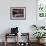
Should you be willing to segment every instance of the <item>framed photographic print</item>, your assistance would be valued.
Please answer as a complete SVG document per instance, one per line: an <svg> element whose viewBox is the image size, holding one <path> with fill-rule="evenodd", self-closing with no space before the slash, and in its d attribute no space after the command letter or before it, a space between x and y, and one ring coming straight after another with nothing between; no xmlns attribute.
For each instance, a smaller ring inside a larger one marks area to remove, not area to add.
<svg viewBox="0 0 46 46"><path fill-rule="evenodd" d="M26 8L24 7L11 7L10 10L10 19L13 20L25 20L26 18Z"/></svg>

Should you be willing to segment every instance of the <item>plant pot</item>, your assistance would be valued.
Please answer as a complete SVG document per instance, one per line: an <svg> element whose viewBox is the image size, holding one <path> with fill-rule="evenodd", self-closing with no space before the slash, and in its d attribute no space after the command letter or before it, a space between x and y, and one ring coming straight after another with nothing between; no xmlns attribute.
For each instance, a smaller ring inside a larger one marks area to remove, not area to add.
<svg viewBox="0 0 46 46"><path fill-rule="evenodd" d="M40 44L44 42L45 39L38 39L37 42L38 43Z"/></svg>
<svg viewBox="0 0 46 46"><path fill-rule="evenodd" d="M44 43L44 40L46 39L40 39L40 43Z"/></svg>

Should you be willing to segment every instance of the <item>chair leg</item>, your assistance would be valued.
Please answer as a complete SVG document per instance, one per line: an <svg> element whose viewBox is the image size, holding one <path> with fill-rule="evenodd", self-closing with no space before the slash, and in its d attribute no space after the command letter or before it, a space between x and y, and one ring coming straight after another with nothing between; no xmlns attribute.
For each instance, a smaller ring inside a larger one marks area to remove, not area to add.
<svg viewBox="0 0 46 46"><path fill-rule="evenodd" d="M5 34L5 40L4 43L5 41L5 46L7 46L7 34Z"/></svg>
<svg viewBox="0 0 46 46"><path fill-rule="evenodd" d="M4 45L5 43L5 46L7 46L7 42L5 41Z"/></svg>

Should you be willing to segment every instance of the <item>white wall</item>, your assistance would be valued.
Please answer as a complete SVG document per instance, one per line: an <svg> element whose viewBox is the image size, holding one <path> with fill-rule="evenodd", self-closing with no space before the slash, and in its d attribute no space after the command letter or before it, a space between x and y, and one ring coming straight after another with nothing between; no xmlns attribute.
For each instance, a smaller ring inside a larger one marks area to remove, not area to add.
<svg viewBox="0 0 46 46"><path fill-rule="evenodd" d="M4 33L6 29L7 30L9 28L13 27L17 27L15 26L19 27L19 31L22 32L29 32L31 36L32 34L32 30L30 26L33 24L36 24L36 0L0 0L0 34ZM26 7L26 20L10 20L10 7Z"/></svg>

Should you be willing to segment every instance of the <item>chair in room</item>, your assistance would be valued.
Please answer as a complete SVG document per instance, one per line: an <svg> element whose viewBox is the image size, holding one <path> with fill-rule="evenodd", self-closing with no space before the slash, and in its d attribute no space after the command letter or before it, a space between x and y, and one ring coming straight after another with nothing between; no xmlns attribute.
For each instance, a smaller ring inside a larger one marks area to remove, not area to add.
<svg viewBox="0 0 46 46"><path fill-rule="evenodd" d="M16 45L14 46L18 46L18 27L15 28L11 28L11 33L5 33L5 46L9 45L8 44L7 39L9 38L13 38L13 35L16 41Z"/></svg>
<svg viewBox="0 0 46 46"><path fill-rule="evenodd" d="M23 38L20 39L24 40L25 38L25 41L23 41L19 42L19 46L30 46L29 37L29 33L21 33L21 37Z"/></svg>

